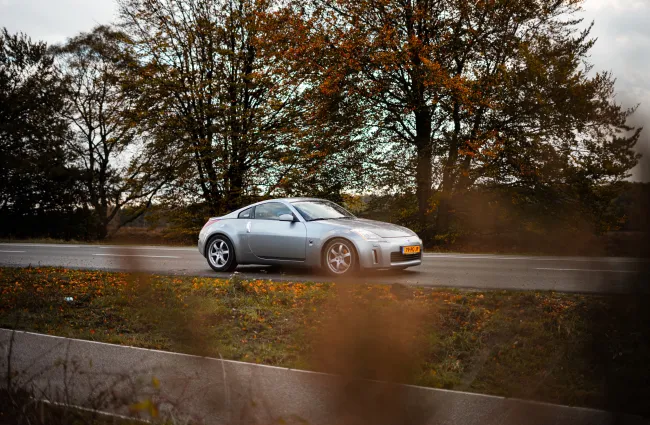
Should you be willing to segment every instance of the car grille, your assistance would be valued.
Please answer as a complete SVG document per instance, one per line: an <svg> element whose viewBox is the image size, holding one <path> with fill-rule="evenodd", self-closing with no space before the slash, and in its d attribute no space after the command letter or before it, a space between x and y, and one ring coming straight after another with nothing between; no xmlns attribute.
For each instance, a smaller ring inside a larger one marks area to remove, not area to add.
<svg viewBox="0 0 650 425"><path fill-rule="evenodd" d="M400 252L392 252L390 255L390 259L391 263L395 263L406 262L416 260L420 260L422 257L422 253L410 254L405 255Z"/></svg>

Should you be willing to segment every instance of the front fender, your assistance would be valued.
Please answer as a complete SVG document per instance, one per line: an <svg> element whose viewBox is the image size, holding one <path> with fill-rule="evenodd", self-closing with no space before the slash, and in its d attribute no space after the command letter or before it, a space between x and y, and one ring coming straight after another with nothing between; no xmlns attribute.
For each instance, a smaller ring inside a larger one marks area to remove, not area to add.
<svg viewBox="0 0 650 425"><path fill-rule="evenodd" d="M346 239L352 243L359 257L359 260L362 266L365 264L364 257L371 243L362 238L361 236L347 229L332 229L318 234L318 238L314 237L317 235L310 235L308 231L308 261L312 266L323 267L322 258L323 260L323 249L329 241L338 238ZM310 241L313 245L309 245Z"/></svg>

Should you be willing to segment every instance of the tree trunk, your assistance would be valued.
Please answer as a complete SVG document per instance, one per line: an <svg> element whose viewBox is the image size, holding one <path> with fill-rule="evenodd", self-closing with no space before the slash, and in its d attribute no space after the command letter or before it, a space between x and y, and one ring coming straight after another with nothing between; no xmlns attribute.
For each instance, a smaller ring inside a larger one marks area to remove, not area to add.
<svg viewBox="0 0 650 425"><path fill-rule="evenodd" d="M432 182L432 164L433 152L431 140L431 119L426 111L420 111L416 113L416 140L417 158L416 181L416 195L418 202L418 216L419 222L424 239L428 239L428 212L430 207L430 203Z"/></svg>
<svg viewBox="0 0 650 425"><path fill-rule="evenodd" d="M95 209L96 219L95 228L96 236L98 240L103 240L107 237L108 233L108 229L107 210L103 205L98 205Z"/></svg>
<svg viewBox="0 0 650 425"><path fill-rule="evenodd" d="M445 171L443 175L443 184L438 207L436 223L436 233L440 235L448 233L450 228L451 202L451 193L449 172Z"/></svg>
<svg viewBox="0 0 650 425"><path fill-rule="evenodd" d="M460 117L460 106L459 102L455 102L453 110L454 132L450 141L448 157L443 172L442 187L436 222L436 233L439 235L447 234L450 229L452 200L453 188L455 181L454 177L456 164L458 157L458 140L461 128Z"/></svg>
<svg viewBox="0 0 650 425"><path fill-rule="evenodd" d="M227 195L226 210L231 211L242 207L242 199L244 175L242 168L237 159L233 159L234 164L229 167L228 173L229 189Z"/></svg>

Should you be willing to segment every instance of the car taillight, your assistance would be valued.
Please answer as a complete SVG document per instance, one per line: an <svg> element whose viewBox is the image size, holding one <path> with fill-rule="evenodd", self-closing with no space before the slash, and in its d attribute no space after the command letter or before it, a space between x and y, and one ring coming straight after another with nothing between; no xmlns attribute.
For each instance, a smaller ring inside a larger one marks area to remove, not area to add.
<svg viewBox="0 0 650 425"><path fill-rule="evenodd" d="M210 225L215 222L219 221L221 219L215 218L210 218L203 227L204 228Z"/></svg>

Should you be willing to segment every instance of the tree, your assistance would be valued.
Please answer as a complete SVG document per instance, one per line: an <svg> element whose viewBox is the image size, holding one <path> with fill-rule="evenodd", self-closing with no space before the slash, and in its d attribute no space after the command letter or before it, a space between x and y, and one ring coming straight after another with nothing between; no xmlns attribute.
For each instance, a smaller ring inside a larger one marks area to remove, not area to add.
<svg viewBox="0 0 650 425"><path fill-rule="evenodd" d="M125 35L105 26L99 26L90 33L83 33L69 40L66 44L55 49L62 77L68 82L67 103L62 113L75 135L66 146L81 170L87 202L94 215L96 226L96 236L101 239L107 236L110 225L125 206L137 204L139 208L129 209L131 213L113 224L115 230L140 216L151 204L154 197L166 183L174 177L166 160L143 148L143 141L147 136L132 118L137 98L123 88L130 60L123 47L127 40Z"/></svg>
<svg viewBox="0 0 650 425"><path fill-rule="evenodd" d="M624 179L637 159L632 149L641 133L625 124L633 109L627 110L614 102L613 79L609 73L591 75L586 56L595 41L589 39L589 30L578 31L580 20L574 17L580 6L581 0L312 0L310 8L294 7L306 20L320 22L312 38L314 61L329 64L328 77L324 83L337 96L345 95L358 106L358 113L374 117L375 139L380 143L378 163L383 163L382 185L415 187L421 231L430 229L431 212L436 211L436 233L443 234L449 231L454 197L476 187L508 186L536 194L569 187L568 193L587 193L600 184Z"/></svg>
<svg viewBox="0 0 650 425"><path fill-rule="evenodd" d="M59 219L65 215L72 214L79 199L76 170L69 166L69 156L64 146L69 137L68 126L59 116L64 107L65 85L55 72L52 55L48 54L46 43L33 41L23 34L10 35L5 28L0 35L0 157L0 210L3 234L14 234L18 231L25 231L31 236L32 229L20 229L36 224L46 232L57 233L63 228L57 223L45 223L56 214Z"/></svg>
<svg viewBox="0 0 650 425"><path fill-rule="evenodd" d="M133 88L141 95L143 119L148 120L150 132L163 133L157 142L185 156L179 181L183 186L181 199L195 199L206 203L212 215L239 207L247 200L309 190L293 183L316 179L323 168L346 162L345 153L352 144L349 138L337 138L338 127L330 121L326 121L312 109L314 90L320 86L312 81L320 75L307 69L289 53L297 51L299 33L293 30L295 22L279 4L266 0L120 0L123 27L132 41L132 51L138 56L139 66ZM351 167L344 180L352 184L358 167Z"/></svg>

